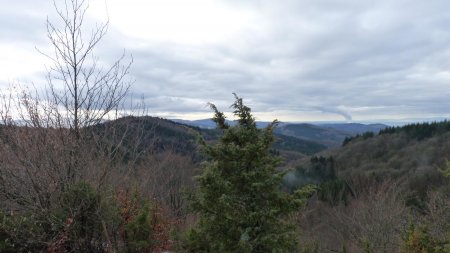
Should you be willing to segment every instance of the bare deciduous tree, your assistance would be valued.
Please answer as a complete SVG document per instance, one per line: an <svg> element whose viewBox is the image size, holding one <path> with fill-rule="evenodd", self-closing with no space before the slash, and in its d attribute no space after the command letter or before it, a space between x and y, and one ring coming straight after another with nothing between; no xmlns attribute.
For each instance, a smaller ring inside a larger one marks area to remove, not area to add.
<svg viewBox="0 0 450 253"><path fill-rule="evenodd" d="M155 137L154 131L159 123L147 124L144 117L126 117L119 120L117 112L121 110L131 83L127 77L132 61L125 61L125 53L108 68L94 56L94 51L106 34L108 23L98 25L91 31L84 31L88 0L66 0L62 2L53 1L60 21L54 23L47 21L47 35L54 50L53 54L44 53L53 63L47 74L48 85L43 94L34 89L13 89L8 93L0 93L0 166L0 214L5 211L19 215L30 214L37 215L42 223L46 225L46 233L32 231L24 234L13 226L6 233L16 240L36 245L40 249L56 250L64 247L66 233L72 224L77 224L77 207L68 206L61 200L79 183L89 185L104 199L111 200L115 198L114 189L131 189L136 186L150 199L156 203L166 206L174 220L185 215L185 204L182 197L182 188L190 185L194 164L190 158L176 154L175 147L157 155L153 151ZM95 246L109 252L113 249L122 247L116 221L101 215L110 211L98 200L91 215L102 224L100 239L85 241L81 238L74 244ZM72 215L57 218L53 214L68 209ZM117 119L113 121L105 123L106 119ZM140 112L145 113L145 109L138 108Z"/></svg>
<svg viewBox="0 0 450 253"><path fill-rule="evenodd" d="M125 136L129 136L126 126L119 131L112 126L104 126L101 131L95 130L97 124L105 120L118 118L117 111L120 110L132 82L128 77L132 59L125 61L125 52L108 67L93 54L108 30L108 22L96 25L92 30L86 31L86 12L89 6L88 0L66 0L53 2L58 21L54 22L47 18L47 36L54 51L50 54L39 51L51 60L52 66L48 68L47 77L48 82L44 93L27 89L20 89L1 94L0 112L3 125L1 130L6 137L0 140L1 157L0 164L3 196L18 203L44 209L48 207L54 193L63 191L66 186L80 179L94 181L101 185L107 176L108 171L115 167ZM135 129L133 134L137 135L143 132ZM127 146L133 149L133 145L129 140Z"/></svg>
<svg viewBox="0 0 450 253"><path fill-rule="evenodd" d="M94 50L104 37L108 29L108 23L98 24L90 33L84 30L85 15L89 3L85 0L68 0L60 7L54 0L54 5L59 21L54 23L47 18L47 36L54 49L54 54L42 53L51 60L53 65L49 68L47 77L48 83L48 92L45 97L50 106L54 125L68 127L78 135L81 128L99 123L106 116L120 105L127 93L131 84L127 77L133 60L124 63L125 53L109 67L103 66L95 55Z"/></svg>
<svg viewBox="0 0 450 253"><path fill-rule="evenodd" d="M401 183L387 180L387 181L366 186L366 188L361 191L345 205L332 206L315 200L299 220L299 225L303 228L302 241L316 241L320 242L320 246L330 250L330 252L341 252L342 246L346 247L347 252L365 252L364 249L370 249L370 252L398 252L401 245L401 236L407 227L408 219L410 213L404 202L404 187Z"/></svg>

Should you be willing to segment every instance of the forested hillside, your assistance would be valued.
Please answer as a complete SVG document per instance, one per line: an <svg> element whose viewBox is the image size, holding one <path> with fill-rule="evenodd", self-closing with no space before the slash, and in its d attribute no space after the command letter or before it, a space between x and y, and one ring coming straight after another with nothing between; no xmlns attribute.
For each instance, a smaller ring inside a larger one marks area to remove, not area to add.
<svg viewBox="0 0 450 253"><path fill-rule="evenodd" d="M441 4L407 5L400 3L401 11L391 9L392 1L372 3L366 10L364 0L346 4L325 4L320 1L246 1L221 1L196 4L186 1L104 1L115 6L102 13L98 1L80 0L54 1L39 11L42 1L4 1L6 34L13 36L0 44L5 53L2 80L10 80L8 72L27 73L31 81L29 87L14 83L0 91L0 253L302 253L450 253L450 122L416 123L399 127L388 127L382 124L337 123L326 124L259 122L250 107L234 92L234 103L228 107L224 94L236 88L246 94L259 115L279 114L280 118L319 120L373 120L401 115L426 118L448 114L445 89L447 65L433 55L445 55L441 45L447 45L445 29L430 29L432 42L415 37L432 23L448 27L441 17L449 17ZM204 102L210 99L231 111L225 111L210 102L211 119L190 121L151 117L149 113L187 118L204 115ZM34 59L28 54L31 37L42 47L38 50L46 60ZM121 44L131 45L136 57L121 50L117 56L111 51ZM46 16L45 35L31 23ZM44 69L32 68L25 63L45 63L45 78L36 78ZM135 103L131 86L137 81L141 102ZM437 84L418 91L407 86L425 84ZM429 6L444 10L436 20ZM392 64L394 51L401 51L401 61ZM426 22L411 26L411 21L417 21L420 12ZM14 16L9 14L8 5L17 5ZM396 42L400 41L384 50L380 43ZM402 11L411 5L415 15ZM407 48L425 45L426 51ZM365 45L356 48L348 39ZM437 54L430 50L434 44L439 45ZM393 22L398 29L389 29L389 22ZM10 18L21 19L17 26ZM112 38L105 37L108 31L113 31ZM414 62L413 51L420 61ZM104 38L110 44L101 45Z"/></svg>
<svg viewBox="0 0 450 253"><path fill-rule="evenodd" d="M343 141L347 138L351 138L357 135L368 133L378 134L380 130L387 128L389 126L382 124L371 124L349 123L299 123L281 122L276 129L274 133L289 136L306 141L315 142L330 147L335 147L340 146ZM208 118L203 120L196 120L192 121L186 120L172 120L176 122L196 127L207 130L211 130L215 128L214 122ZM256 123L258 127L262 128L268 125L269 122L257 122ZM230 125L234 125L237 123L232 121L227 121Z"/></svg>
<svg viewBox="0 0 450 253"><path fill-rule="evenodd" d="M350 138L359 134L366 133L378 134L379 131L383 129L388 126L381 124L376 124L368 125L353 123L331 124L320 124L316 125L303 123L304 124L284 124L276 129L276 133L281 133L281 134L295 137L301 139L313 141L320 143L329 147L339 147L346 138Z"/></svg>
<svg viewBox="0 0 450 253"><path fill-rule="evenodd" d="M413 237L419 232L434 239L428 243L434 247L445 244L450 219L449 204L450 188L449 181L438 168L447 168L446 159L450 159L450 134L448 122L428 124L419 124L386 129L379 135L365 135L349 138L346 144L340 148L329 150L313 142L306 142L289 136L277 135L271 153L285 159L282 168L293 168L284 176L283 187L287 192L293 192L303 186L310 184L318 186L317 192L293 221L297 226L301 248L307 252L326 252L345 249L349 252L361 252L365 247L374 251L397 252L408 240L425 239ZM198 139L201 135L207 143L216 144L224 133L220 130L196 128L159 118L147 117L128 117L91 126L87 130L86 149L80 151L89 167L101 165L87 174L91 176L102 172L103 165L109 166L108 181L116 181L119 175L126 175L126 179L118 181L117 189L121 189L120 205L128 205L131 189L123 183L131 184L141 196L152 196L161 209L147 212L165 212L158 218L181 222L176 228L183 232L189 213L182 191L195 185L192 179L197 173L196 169L206 158L198 147ZM25 169L29 161L44 169L51 160L43 159L45 153L49 159L57 159L55 166L73 166L57 154L62 144L54 138L66 133L52 130L19 126L2 126L0 133L2 144L3 187L2 191L13 195L2 195L3 209L19 211L34 197L45 196L46 191L35 189L34 195L28 195L16 180L32 180L28 177L22 178L7 168L15 164L22 164L18 168ZM9 224L2 233L19 244L23 231L11 232L12 226L17 226L19 221L3 216L5 224ZM43 247L37 242L39 229L32 224L22 223L33 243L20 247L28 248ZM49 184L49 180L61 172L49 172L51 177L40 177L33 183L38 187ZM71 190L70 194L91 194L88 186L82 184ZM52 230L43 230L44 236L54 236ZM161 226L172 227L165 220L158 220ZM38 218L39 223L48 224L48 219ZM29 172L39 175L41 171L37 169ZM12 159L13 153L22 156ZM114 155L112 160L103 155ZM13 204L16 199L25 201ZM111 222L109 226L121 226ZM94 222L88 226L98 226ZM51 192L57 189L47 188ZM134 208L146 208L138 205Z"/></svg>
<svg viewBox="0 0 450 253"><path fill-rule="evenodd" d="M411 233L425 233L437 242L447 242L450 223L450 180L444 177L442 170L447 168L447 159L450 159L450 134L448 122L409 125L402 127L389 128L381 131L380 135L367 137L361 136L353 139L341 148L322 152L301 162L285 176L284 184L287 189L293 190L305 184L318 184L320 188L316 199L312 200L306 211L307 215L300 220L305 242L317 241L314 247L338 250L345 246L352 252L361 252L367 247L376 252L397 252L408 231L408 226L416 226Z"/></svg>
<svg viewBox="0 0 450 253"><path fill-rule="evenodd" d="M147 116L143 117L131 117L123 118L104 124L110 126L113 126L131 136L137 131L144 131L146 135L141 139L143 147L151 147L154 152L159 152L167 149L174 150L178 153L185 154L193 154L196 150L198 137L201 136L208 141L217 141L222 134L222 130L200 128L187 125L160 118ZM298 153L298 156L309 155L325 150L327 147L316 142L304 140L281 134L276 134L276 139L272 148L279 152L293 152ZM99 124L96 128L101 129L103 124Z"/></svg>
<svg viewBox="0 0 450 253"><path fill-rule="evenodd" d="M303 216L299 216L297 221L301 232L299 236L305 247L316 248L318 252L345 248L350 252L359 252L367 247L375 251L397 252L410 225L417 226L414 231L424 228L438 242L446 242L446 224L450 224L448 204L450 190L449 182L438 169L447 167L446 160L450 158L450 130L448 122L409 125L402 127L387 128L378 135L366 133L349 138L342 147L330 150L316 149L315 142L305 142L293 137L278 134L273 147L283 159L290 159L292 163L284 163L284 167L295 167L284 178L283 186L287 191L292 192L308 184L318 185L319 189L306 208ZM195 162L204 159L196 150L196 139L199 133L207 142L216 143L222 134L221 130L197 128L157 118L145 117L139 118L122 119L108 124L120 124L122 120L129 123L140 124L153 135L146 142L153 142L155 153L169 148L178 153L191 156ZM289 156L291 151L302 152L302 155ZM363 216L370 214L374 219L364 220ZM353 215L355 221L343 223L346 219L354 219L347 215ZM361 208L360 212L350 211L355 208ZM386 233L385 237L381 237L378 233ZM372 232L372 228L379 229Z"/></svg>
<svg viewBox="0 0 450 253"><path fill-rule="evenodd" d="M383 124L371 124L351 123L330 123L326 124L317 124L322 127L334 129L348 134L352 136L359 134L362 134L368 132L372 132L376 134L381 130L382 130L388 127L387 125Z"/></svg>

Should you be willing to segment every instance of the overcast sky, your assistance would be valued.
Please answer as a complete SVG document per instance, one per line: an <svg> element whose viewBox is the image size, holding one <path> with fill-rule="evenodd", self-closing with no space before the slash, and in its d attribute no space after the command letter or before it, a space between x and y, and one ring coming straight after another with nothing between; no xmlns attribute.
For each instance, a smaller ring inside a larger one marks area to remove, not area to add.
<svg viewBox="0 0 450 253"><path fill-rule="evenodd" d="M356 122L413 119L417 120L450 117L450 0L380 0L374 1L352 0L272 0L268 1L246 0L92 0L87 15L87 25L103 21L108 13L110 24L108 33L95 53L104 62L111 62L125 51L135 57L130 76L135 82L131 91L134 97L144 97L151 115L185 119L206 118L212 116L206 104L210 101L225 111L233 101L232 92L236 92L250 105L259 120L279 119L285 121L352 121ZM15 83L33 84L37 87L45 87L44 79L46 59L34 49L52 52L46 37L45 23L47 16L56 21L51 2L46 0L0 0L0 89Z"/></svg>

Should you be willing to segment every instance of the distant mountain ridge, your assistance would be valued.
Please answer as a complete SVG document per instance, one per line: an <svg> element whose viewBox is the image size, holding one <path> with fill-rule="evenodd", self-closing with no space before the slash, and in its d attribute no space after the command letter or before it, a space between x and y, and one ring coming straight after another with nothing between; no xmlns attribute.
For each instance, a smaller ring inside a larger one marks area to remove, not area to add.
<svg viewBox="0 0 450 253"><path fill-rule="evenodd" d="M169 120L174 122L183 124L196 127L208 129L212 129L216 127L216 126L215 122L210 119L192 120L173 119L169 119ZM228 122L230 123L231 122L227 120L227 122Z"/></svg>
<svg viewBox="0 0 450 253"><path fill-rule="evenodd" d="M327 128L335 129L344 133L353 135L362 134L368 132L378 133L379 131L388 127L387 125L379 123L373 124L351 123L330 123L326 124L313 124L315 125Z"/></svg>
<svg viewBox="0 0 450 253"><path fill-rule="evenodd" d="M186 154L193 154L197 148L197 138L199 134L207 141L214 141L218 140L222 133L220 130L213 128L205 128L189 125L182 122L177 122L161 118L146 116L142 117L125 117L105 124L113 124L119 128L127 128L131 134L136 129L142 129L146 133L142 138L143 148L151 144L154 151L161 152L169 149L177 153ZM292 152L304 155L310 155L324 150L327 148L325 145L312 141L301 139L291 136L284 135L280 133L275 133L275 141L273 145L273 149L283 152ZM101 128L101 124L97 127Z"/></svg>
<svg viewBox="0 0 450 253"><path fill-rule="evenodd" d="M386 128L389 126L382 124L373 124L351 123L289 123L283 122L276 128L275 133L296 138L299 139L317 143L330 147L339 147L347 137L350 137L367 132L371 132L376 134L381 130ZM192 121L186 120L177 120L172 120L172 121L188 125L206 129L211 129L215 128L215 124L211 119L193 120ZM258 127L265 127L270 122L257 122ZM227 122L231 125L235 124L232 120Z"/></svg>

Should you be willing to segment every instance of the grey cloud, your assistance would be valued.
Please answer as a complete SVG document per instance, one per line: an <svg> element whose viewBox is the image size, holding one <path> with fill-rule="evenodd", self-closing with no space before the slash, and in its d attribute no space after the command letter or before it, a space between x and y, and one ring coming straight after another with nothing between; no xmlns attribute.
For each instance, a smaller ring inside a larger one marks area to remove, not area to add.
<svg viewBox="0 0 450 253"><path fill-rule="evenodd" d="M209 101L227 107L232 101L232 91L252 102L253 110L257 112L284 111L307 111L340 115L347 121L370 115L396 115L404 117L411 115L450 115L449 99L450 95L450 70L450 12L450 2L445 0L431 1L397 1L383 0L372 2L352 0L332 1L319 0L315 1L230 1L220 1L232 8L250 10L257 16L257 29L244 31L233 41L222 44L214 44L198 46L182 44L184 42L158 43L154 41L133 41L111 27L110 31L98 52L98 56L106 61L114 60L126 46L126 53L133 53L134 61L131 75L136 80L131 93L143 95L152 111L176 113L203 112L209 110L203 105ZM35 40L43 28L34 29L39 25L26 26L27 21L17 21L13 25L20 32L12 34L10 41ZM20 14L13 14L5 19L19 18ZM8 29L0 28L0 34L7 33Z"/></svg>
<svg viewBox="0 0 450 253"><path fill-rule="evenodd" d="M2 3L2 7L0 10L0 41L10 43L26 43L34 45L40 45L46 42L46 17L50 12L47 11L51 5L51 1L42 1L25 0L21 1L8 1L8 3Z"/></svg>

